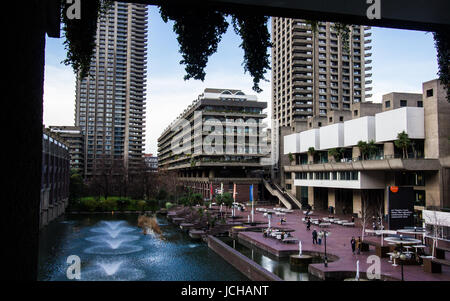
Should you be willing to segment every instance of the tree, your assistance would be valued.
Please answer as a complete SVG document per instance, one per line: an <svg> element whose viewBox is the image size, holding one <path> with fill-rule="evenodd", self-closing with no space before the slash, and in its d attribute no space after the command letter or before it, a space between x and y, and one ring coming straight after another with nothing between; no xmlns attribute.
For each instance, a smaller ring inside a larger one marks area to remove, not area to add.
<svg viewBox="0 0 450 301"><path fill-rule="evenodd" d="M378 149L377 145L376 145L374 140L370 140L366 147L367 147L367 153L370 159L374 158L376 156Z"/></svg>
<svg viewBox="0 0 450 301"><path fill-rule="evenodd" d="M365 191L362 191L361 194L361 208L360 212L361 218L362 234L361 236L363 241L365 236L365 231L369 218L370 215L369 210L369 203L366 197L365 196Z"/></svg>
<svg viewBox="0 0 450 301"><path fill-rule="evenodd" d="M342 158L344 150L343 148L333 148L328 151L328 154L334 158L336 160L334 161L338 161Z"/></svg>
<svg viewBox="0 0 450 301"><path fill-rule="evenodd" d="M75 171L76 170L71 170L71 172L69 184L69 201L71 202L79 200L82 196L84 196L86 189L82 176Z"/></svg>
<svg viewBox="0 0 450 301"><path fill-rule="evenodd" d="M395 146L398 148L402 149L403 157L404 158L408 158L408 149L411 144L411 140L409 138L408 134L404 131L400 132L402 133L398 133L397 138L398 139L394 141Z"/></svg>
<svg viewBox="0 0 450 301"><path fill-rule="evenodd" d="M295 161L294 160L294 157L292 153L290 152L288 155L290 163L291 162Z"/></svg>
<svg viewBox="0 0 450 301"><path fill-rule="evenodd" d="M220 195L216 196L216 201L220 204L224 204L226 208L231 208L232 205L234 201L232 196L230 193L226 192Z"/></svg>

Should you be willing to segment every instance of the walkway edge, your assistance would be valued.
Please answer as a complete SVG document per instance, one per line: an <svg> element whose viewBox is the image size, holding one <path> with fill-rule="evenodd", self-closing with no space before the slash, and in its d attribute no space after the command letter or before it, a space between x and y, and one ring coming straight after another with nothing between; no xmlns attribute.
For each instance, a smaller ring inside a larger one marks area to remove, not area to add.
<svg viewBox="0 0 450 301"><path fill-rule="evenodd" d="M218 254L220 256L252 281L283 281L283 279L268 271L259 265L215 237L208 234L208 247Z"/></svg>

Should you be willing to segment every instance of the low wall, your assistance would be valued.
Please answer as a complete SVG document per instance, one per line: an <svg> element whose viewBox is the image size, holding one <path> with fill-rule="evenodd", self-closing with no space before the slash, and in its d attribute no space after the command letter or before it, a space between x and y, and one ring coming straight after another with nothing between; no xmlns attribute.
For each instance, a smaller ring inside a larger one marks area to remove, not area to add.
<svg viewBox="0 0 450 301"><path fill-rule="evenodd" d="M215 252L238 270L251 280L256 281L282 281L282 279L270 272L266 270L248 258L213 236L209 235L208 238L208 246Z"/></svg>
<svg viewBox="0 0 450 301"><path fill-rule="evenodd" d="M41 208L40 213L40 226L39 224L40 229L44 227L54 220L60 216L65 213L65 210L68 205L68 199L63 199L51 205L46 206L46 208Z"/></svg>

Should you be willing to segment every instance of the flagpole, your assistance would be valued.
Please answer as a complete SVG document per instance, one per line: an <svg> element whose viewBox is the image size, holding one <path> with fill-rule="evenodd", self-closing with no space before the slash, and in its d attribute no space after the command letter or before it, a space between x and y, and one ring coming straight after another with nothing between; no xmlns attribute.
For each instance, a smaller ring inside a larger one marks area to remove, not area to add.
<svg viewBox="0 0 450 301"><path fill-rule="evenodd" d="M252 219L252 224L254 221L254 206L253 191L253 183L250 187L250 194L251 198L250 199L252 207L251 213Z"/></svg>

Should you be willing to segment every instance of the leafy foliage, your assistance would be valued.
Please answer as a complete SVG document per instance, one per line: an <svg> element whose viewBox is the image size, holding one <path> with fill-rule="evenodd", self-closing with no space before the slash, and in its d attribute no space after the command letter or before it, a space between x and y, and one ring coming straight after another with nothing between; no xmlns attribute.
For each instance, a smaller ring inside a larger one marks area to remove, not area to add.
<svg viewBox="0 0 450 301"><path fill-rule="evenodd" d="M361 155L362 159L365 159L367 154L368 154L368 146L367 142L363 141L358 141L357 146L359 148Z"/></svg>
<svg viewBox="0 0 450 301"><path fill-rule="evenodd" d="M403 158L408 158L407 148L411 145L411 140L409 139L409 135L404 131L400 132L402 133L398 133L397 138L398 139L394 141L395 146L398 148L402 149L403 154Z"/></svg>
<svg viewBox="0 0 450 301"><path fill-rule="evenodd" d="M221 36L225 33L229 25L223 13L204 7L194 9L180 5L160 4L160 13L164 22L168 22L169 19L174 21L173 30L178 35L177 39L180 46L180 52L183 58L180 63L185 65L186 74L184 77L185 80L192 78L203 81L206 74L204 70L210 56L216 52L218 45L221 40Z"/></svg>
<svg viewBox="0 0 450 301"><path fill-rule="evenodd" d="M259 86L259 82L262 80L266 80L264 75L270 67L269 55L267 49L272 45L270 41L270 35L267 29L268 16L247 16L239 14L234 14L232 19L233 21L233 26L236 33L241 36L242 40L240 47L244 50L244 61L243 63L245 71L250 73L253 78L253 90L259 93L263 90Z"/></svg>
<svg viewBox="0 0 450 301"><path fill-rule="evenodd" d="M447 31L434 32L435 45L437 52L437 57L439 69L438 74L441 82L447 90L447 99L450 103L450 33Z"/></svg>
<svg viewBox="0 0 450 301"><path fill-rule="evenodd" d="M68 19L66 14L67 10L72 4L62 0L61 20L63 24L63 28L65 39L64 43L67 53L67 58L62 62L66 65L71 65L75 73L79 73L81 78L86 77L89 71L90 62L95 48L95 36L97 28L97 23L98 17L104 13L111 6L112 2L107 0L92 0L88 1L80 1L81 17L80 19Z"/></svg>
<svg viewBox="0 0 450 301"><path fill-rule="evenodd" d="M216 196L216 202L220 204L222 203L227 207L231 207L233 202L234 201L232 196L231 193L230 193L227 192L220 195Z"/></svg>
<svg viewBox="0 0 450 301"><path fill-rule="evenodd" d="M292 153L290 152L288 155L290 163L291 161L292 163L295 159Z"/></svg>
<svg viewBox="0 0 450 301"><path fill-rule="evenodd" d="M177 35L177 39L180 46L179 52L181 53L183 58L179 63L185 65L186 74L184 77L185 81L191 78L204 81L206 75L205 70L209 57L216 52L222 36L227 31L229 24L226 19L231 14L234 29L237 34L241 36L242 42L240 46L244 51L244 59L243 64L245 72L249 72L253 79L253 90L259 93L263 90L259 87L260 80L266 80L264 75L270 67L269 55L267 49L271 46L270 37L267 26L268 21L268 17L257 15L244 15L237 12L233 13L222 12L207 6L196 7L179 5L172 5L168 3L159 4L161 16L164 22L174 21L173 30Z"/></svg>
<svg viewBox="0 0 450 301"><path fill-rule="evenodd" d="M337 33L340 37L342 46L344 51L347 53L350 51L349 42L350 44L350 26L346 24L337 22L335 23L334 23L332 27Z"/></svg>
<svg viewBox="0 0 450 301"><path fill-rule="evenodd" d="M342 158L344 149L342 148L333 148L329 150L328 153L330 156L334 157L335 161L339 161Z"/></svg>

